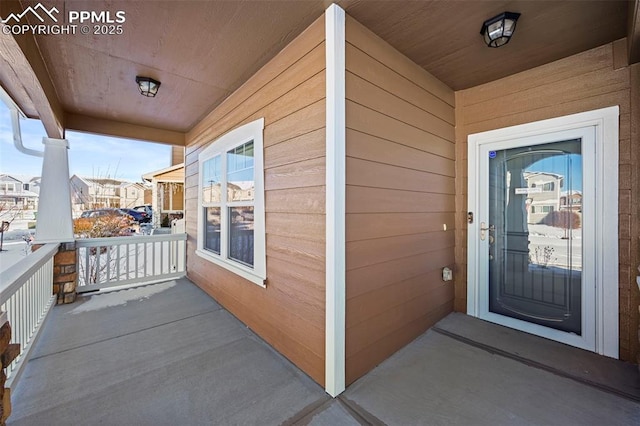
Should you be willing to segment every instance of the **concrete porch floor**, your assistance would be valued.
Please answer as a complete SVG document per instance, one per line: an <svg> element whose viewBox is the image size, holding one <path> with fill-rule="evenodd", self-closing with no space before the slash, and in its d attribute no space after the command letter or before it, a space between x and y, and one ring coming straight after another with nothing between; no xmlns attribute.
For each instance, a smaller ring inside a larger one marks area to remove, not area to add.
<svg viewBox="0 0 640 426"><path fill-rule="evenodd" d="M411 424L458 425L534 424L555 425L640 425L640 388L636 367L480 321L460 314L452 314L348 388L339 398L331 399L323 389L276 352L186 278L159 284L85 297L71 305L54 307L39 341L12 396L13 410L8 425L206 425L213 424L306 425Z"/></svg>

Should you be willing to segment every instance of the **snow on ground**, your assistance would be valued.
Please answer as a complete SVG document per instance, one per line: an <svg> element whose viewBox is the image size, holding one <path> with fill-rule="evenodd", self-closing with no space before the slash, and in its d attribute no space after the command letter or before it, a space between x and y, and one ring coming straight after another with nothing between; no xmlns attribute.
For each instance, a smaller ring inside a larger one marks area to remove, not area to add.
<svg viewBox="0 0 640 426"><path fill-rule="evenodd" d="M78 314L84 312L99 310L115 306L124 305L132 301L140 301L147 299L156 294L163 292L176 285L176 281L172 281L164 283L144 286L109 292L90 296L89 300L79 305L68 313L73 314Z"/></svg>

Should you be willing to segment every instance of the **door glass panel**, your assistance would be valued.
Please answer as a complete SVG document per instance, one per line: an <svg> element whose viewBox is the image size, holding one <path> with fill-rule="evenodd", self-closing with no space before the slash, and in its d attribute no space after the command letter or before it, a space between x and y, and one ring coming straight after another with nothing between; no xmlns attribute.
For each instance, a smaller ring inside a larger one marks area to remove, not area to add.
<svg viewBox="0 0 640 426"><path fill-rule="evenodd" d="M489 230L485 231L489 246L489 311L498 314L581 335L582 225L582 160L580 139L491 152L489 156Z"/></svg>

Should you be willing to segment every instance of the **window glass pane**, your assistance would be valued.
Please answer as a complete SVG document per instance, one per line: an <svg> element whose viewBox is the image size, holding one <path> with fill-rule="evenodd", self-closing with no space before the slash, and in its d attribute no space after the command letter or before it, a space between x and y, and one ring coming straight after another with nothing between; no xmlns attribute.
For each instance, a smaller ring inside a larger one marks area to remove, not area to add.
<svg viewBox="0 0 640 426"><path fill-rule="evenodd" d="M228 202L239 201L252 201L254 197L255 184L254 177L254 144L252 140L227 152L227 182Z"/></svg>
<svg viewBox="0 0 640 426"><path fill-rule="evenodd" d="M229 258L237 261L248 266L253 267L254 261L254 207L245 206L243 207L233 207L229 208Z"/></svg>
<svg viewBox="0 0 640 426"><path fill-rule="evenodd" d="M220 223L220 207L208 207L204 208L205 218L204 228L205 232L204 248L217 254L220 254L220 232L221 228Z"/></svg>
<svg viewBox="0 0 640 426"><path fill-rule="evenodd" d="M217 156L208 160L203 163L202 190L202 195L203 203L212 203L221 201L221 188L222 160L222 156Z"/></svg>

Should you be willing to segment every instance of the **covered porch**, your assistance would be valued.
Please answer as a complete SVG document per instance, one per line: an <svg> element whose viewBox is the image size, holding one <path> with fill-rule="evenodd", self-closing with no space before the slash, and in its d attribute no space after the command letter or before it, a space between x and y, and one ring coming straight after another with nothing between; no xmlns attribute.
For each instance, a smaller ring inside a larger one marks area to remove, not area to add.
<svg viewBox="0 0 640 426"><path fill-rule="evenodd" d="M76 303L54 307L17 386L12 390L13 410L8 425L124 424L311 424L315 425L408 424L637 424L640 420L640 388L634 366L454 313L349 387L341 396L332 400L319 385L274 350L187 278L181 278L157 284L79 297Z"/></svg>
<svg viewBox="0 0 640 426"><path fill-rule="evenodd" d="M184 187L185 233L179 236L184 269L162 261L175 281L139 289L140 295L114 306L134 293L101 294L52 310L44 334L13 392L13 423L224 423L388 423L628 423L638 420L638 367L589 354L464 317L469 310L468 237L482 224L469 205L468 135L610 107L620 109L616 136L607 141L619 156L614 200L608 206L616 217L618 248L612 251L614 292L601 292L614 298L615 358L638 361L638 293L635 270L639 262L640 150L640 2L460 2L374 2L343 0L326 10L327 2L209 2L163 2L164 7L149 9L120 2L50 0L47 12L69 21L75 11L93 9L100 30L104 16L120 16L121 35L34 34L3 22L0 82L16 117L40 118L46 130L41 204L35 243L56 244L46 255L74 251L56 273L69 275L113 262L112 252L98 247L72 243L71 211L57 191L69 177L67 129L158 142L184 148ZM205 199L205 166L234 156L241 145L244 157L257 159L252 171L254 189L241 206ZM478 34L479 23L513 7L521 14L517 37L505 49L489 49ZM252 256L230 256L231 244L205 243L208 232L220 232L227 243L235 226L247 228L256 221ZM136 280L157 255L128 238L125 255L116 249L116 263L134 264ZM0 3L0 17L29 21L40 1L14 0ZM138 95L137 77L160 79L163 86L155 99ZM60 303L75 300L75 277L53 284ZM52 305L49 276L38 287L44 312ZM236 131L261 122L251 143L241 139ZM94 258L77 263L80 249ZM240 322L213 300L230 309Z"/></svg>

